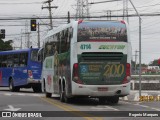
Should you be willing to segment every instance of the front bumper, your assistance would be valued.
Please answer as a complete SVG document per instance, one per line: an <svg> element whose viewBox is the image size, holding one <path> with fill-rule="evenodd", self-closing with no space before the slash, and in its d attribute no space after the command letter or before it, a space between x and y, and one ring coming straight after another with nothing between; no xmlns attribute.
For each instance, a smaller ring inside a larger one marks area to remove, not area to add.
<svg viewBox="0 0 160 120"><path fill-rule="evenodd" d="M34 79L28 78L27 81L28 84L33 83L41 83L41 79Z"/></svg>

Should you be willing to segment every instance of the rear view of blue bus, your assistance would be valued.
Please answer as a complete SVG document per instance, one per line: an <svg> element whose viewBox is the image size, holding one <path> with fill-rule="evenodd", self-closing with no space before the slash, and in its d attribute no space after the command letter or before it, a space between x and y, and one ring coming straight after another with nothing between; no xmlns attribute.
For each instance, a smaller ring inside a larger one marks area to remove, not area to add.
<svg viewBox="0 0 160 120"><path fill-rule="evenodd" d="M10 91L14 91L13 92L21 90L19 89L21 88L33 88L33 91L36 92L41 92L40 78L41 76L41 62L39 62L37 61L37 57L38 49L34 48L29 48L31 49L18 50L14 50L10 51L0 52L0 86L9 86Z"/></svg>

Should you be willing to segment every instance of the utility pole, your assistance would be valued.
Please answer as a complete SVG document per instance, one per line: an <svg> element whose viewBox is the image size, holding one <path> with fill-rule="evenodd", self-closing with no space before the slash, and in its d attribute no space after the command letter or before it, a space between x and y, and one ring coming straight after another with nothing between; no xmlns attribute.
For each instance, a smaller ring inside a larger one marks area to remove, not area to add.
<svg viewBox="0 0 160 120"><path fill-rule="evenodd" d="M142 20L140 15L136 8L131 0L129 0L131 4L136 12L137 16L138 14L139 20L139 96L141 96L141 79L142 81L141 72L141 51L142 53L141 48L141 20Z"/></svg>
<svg viewBox="0 0 160 120"><path fill-rule="evenodd" d="M40 26L38 22L38 32L37 30L38 35L37 37L38 39L37 45L39 49L40 47Z"/></svg>
<svg viewBox="0 0 160 120"><path fill-rule="evenodd" d="M80 18L83 19L84 19L85 16L87 18L88 16L88 20L90 15L89 12L89 5L88 0L77 0L77 4L76 13L76 19Z"/></svg>
<svg viewBox="0 0 160 120"><path fill-rule="evenodd" d="M68 18L67 22L70 23L70 12L68 10Z"/></svg>
<svg viewBox="0 0 160 120"><path fill-rule="evenodd" d="M22 49L22 28L21 31L21 44L20 48Z"/></svg>
<svg viewBox="0 0 160 120"><path fill-rule="evenodd" d="M30 33L29 32L25 33L27 34L27 39L28 37L27 44L27 48L30 48Z"/></svg>
<svg viewBox="0 0 160 120"><path fill-rule="evenodd" d="M123 20L125 20L125 16L127 16L126 19L129 24L128 13L128 0L123 0Z"/></svg>
<svg viewBox="0 0 160 120"><path fill-rule="evenodd" d="M112 11L111 10L107 10L107 20L111 20L111 13Z"/></svg>
<svg viewBox="0 0 160 120"><path fill-rule="evenodd" d="M50 24L50 28L53 29L52 16L52 8L58 8L58 6L51 6L51 2L54 0L47 0L49 1L45 1L44 3L48 3L48 7L43 7L42 5L42 9L47 8L49 11Z"/></svg>
<svg viewBox="0 0 160 120"><path fill-rule="evenodd" d="M136 68L137 70L136 66L137 62L137 58L138 54L136 53L140 52L136 50L135 53L135 74L136 72Z"/></svg>
<svg viewBox="0 0 160 120"><path fill-rule="evenodd" d="M30 46L30 32L28 32L28 21L26 21L25 26L25 40L27 45L26 45L28 49Z"/></svg>

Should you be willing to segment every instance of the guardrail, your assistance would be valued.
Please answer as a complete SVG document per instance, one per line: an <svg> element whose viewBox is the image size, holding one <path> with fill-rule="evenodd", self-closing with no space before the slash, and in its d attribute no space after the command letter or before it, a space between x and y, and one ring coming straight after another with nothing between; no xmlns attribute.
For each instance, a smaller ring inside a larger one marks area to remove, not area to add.
<svg viewBox="0 0 160 120"><path fill-rule="evenodd" d="M141 80L141 89L144 90L160 90L160 75L141 75L142 79ZM132 75L131 78L131 90L139 90L139 75Z"/></svg>

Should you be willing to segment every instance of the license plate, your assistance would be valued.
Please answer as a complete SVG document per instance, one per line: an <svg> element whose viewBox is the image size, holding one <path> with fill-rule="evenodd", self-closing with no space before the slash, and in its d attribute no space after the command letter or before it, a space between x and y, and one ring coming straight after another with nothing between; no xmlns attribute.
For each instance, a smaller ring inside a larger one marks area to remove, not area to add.
<svg viewBox="0 0 160 120"><path fill-rule="evenodd" d="M98 91L108 91L108 88L106 87L98 87Z"/></svg>

